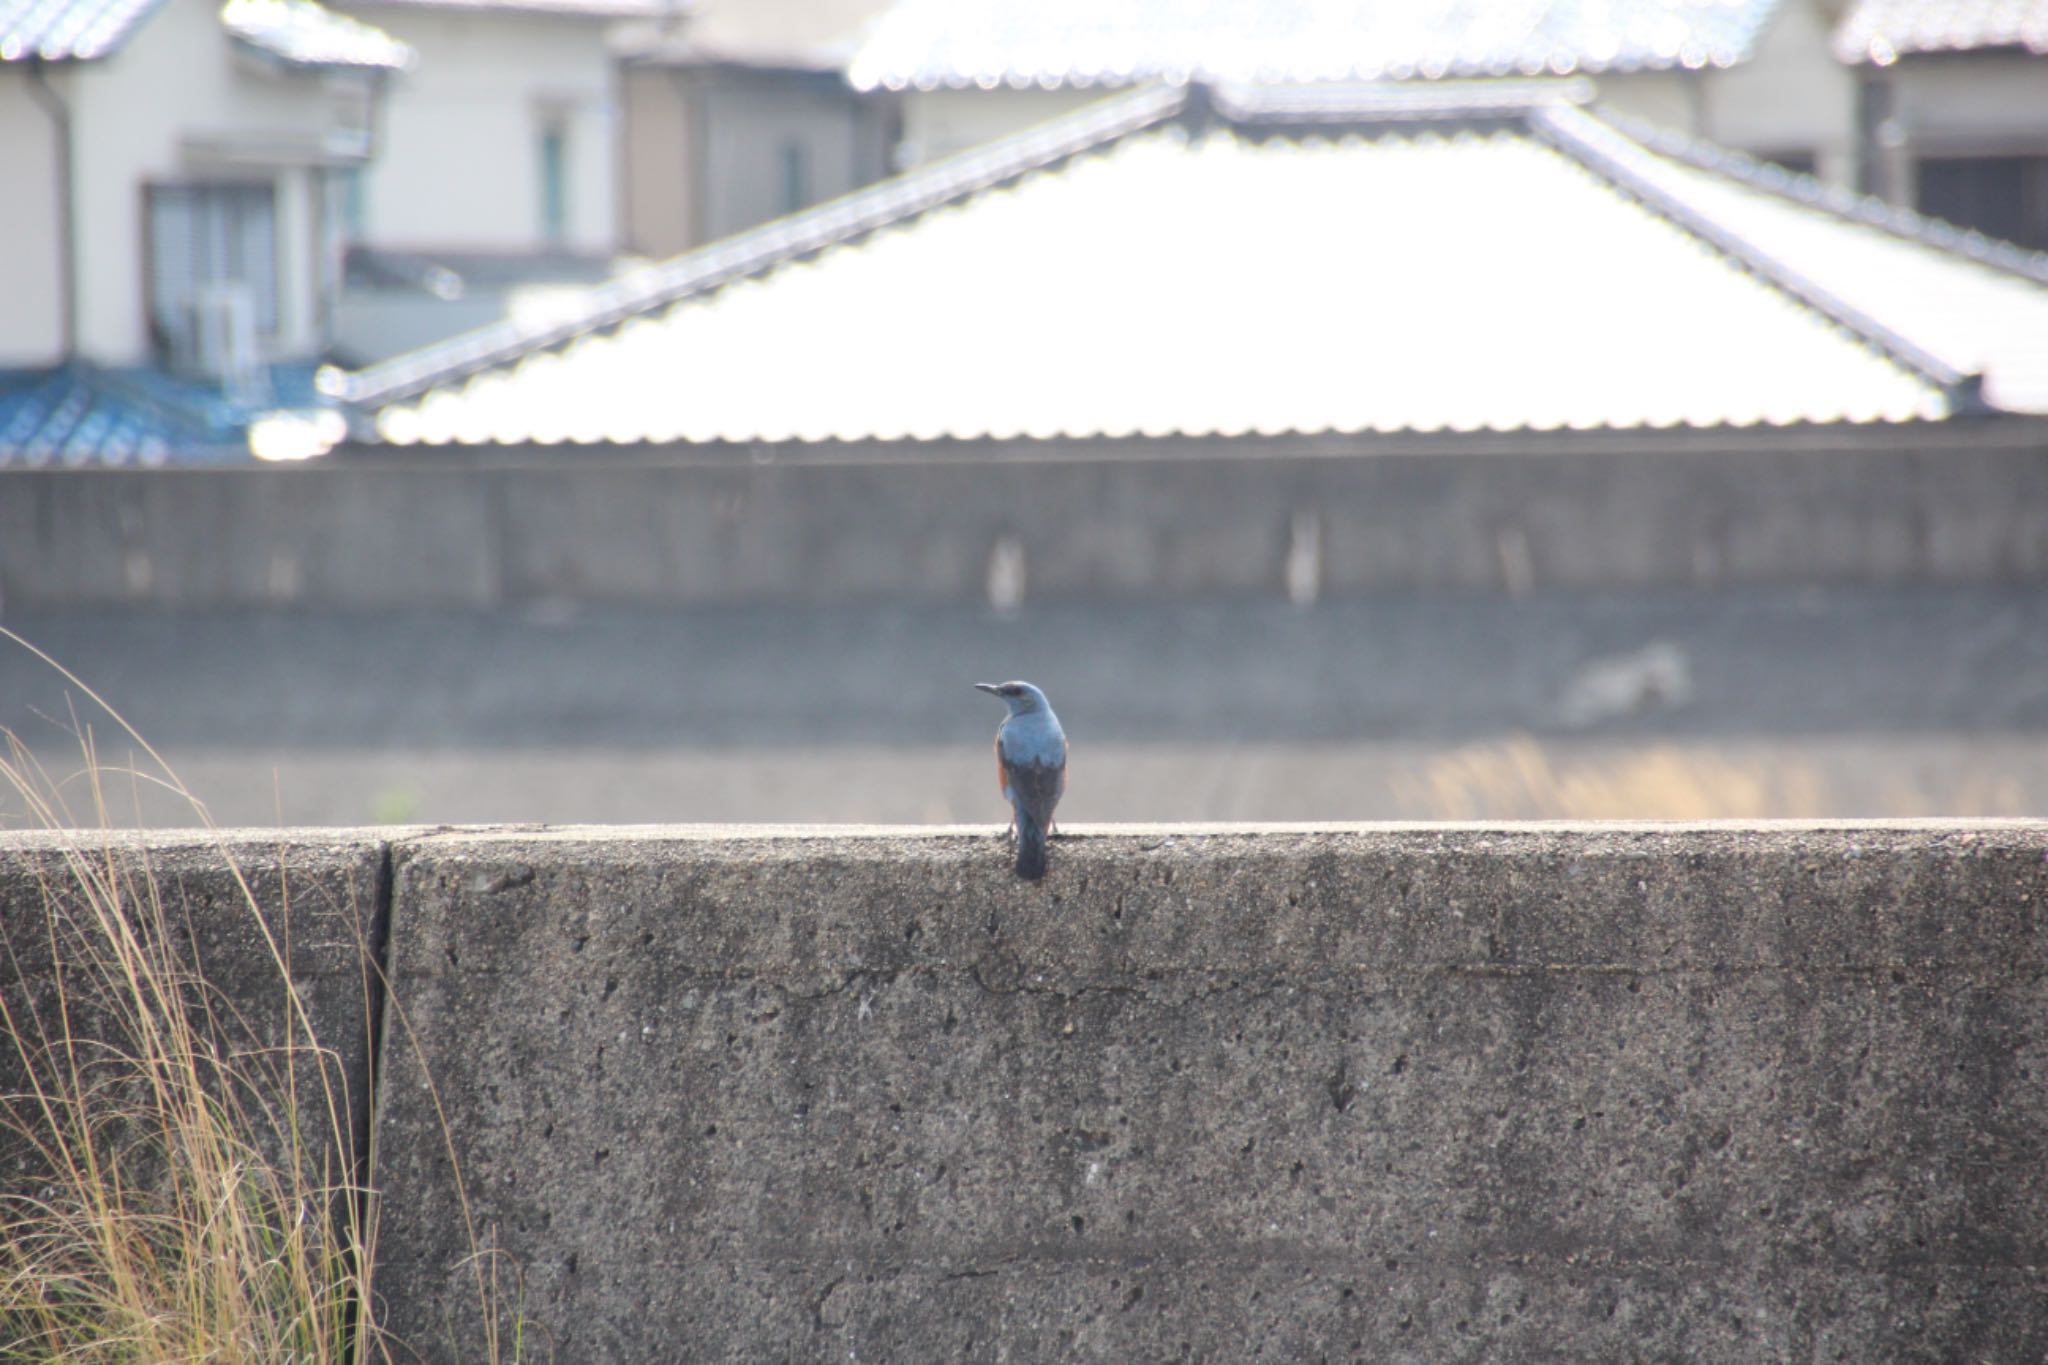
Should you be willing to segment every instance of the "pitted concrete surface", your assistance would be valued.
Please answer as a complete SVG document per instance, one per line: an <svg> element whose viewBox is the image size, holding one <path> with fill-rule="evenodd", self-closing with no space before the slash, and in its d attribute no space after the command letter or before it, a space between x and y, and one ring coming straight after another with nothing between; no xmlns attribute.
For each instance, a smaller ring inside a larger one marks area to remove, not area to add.
<svg viewBox="0 0 2048 1365"><path fill-rule="evenodd" d="M382 1245L392 1324L417 1340L480 1332L438 1115L451 1122L477 1224L519 1272L523 1307L563 1359L1752 1359L2039 1358L2048 1348L2048 1102L2039 1083L2048 992L2048 827L1851 825L1080 830L1055 845L1046 883L1017 883L994 839L964 832L455 831L402 839L395 850L393 977L421 1048L396 1048L380 1094Z"/></svg>
<svg viewBox="0 0 2048 1365"><path fill-rule="evenodd" d="M367 1074L358 945L388 923L383 1073L374 1093L380 1311L423 1360L476 1359L483 1335L475 1251L489 1251L501 1316L561 1360L742 1359L2038 1359L2048 1352L2048 1091L2048 823L1847 821L1822 824L1072 826L1041 885L1021 884L984 830L856 827L424 828L118 836L108 845L124 867L151 867L225 995L261 1022L277 982L226 859L239 865L273 925L292 906L288 959L356 1096ZM40 921L70 836L0 833L0 901L22 1001L48 1000Z"/></svg>
<svg viewBox="0 0 2048 1365"><path fill-rule="evenodd" d="M217 837L209 832L110 834L93 831L0 831L0 1003L15 1034L0 1039L0 1188L17 1194L33 1188L42 1169L13 1126L38 1112L25 1068L31 1064L45 1086L55 1075L99 1077L133 1099L134 1068L102 1054L103 1047L127 1058L146 1054L106 932L103 912L125 915L152 961L171 965L157 981L184 993L199 1038L236 1074L278 1082L271 1093L245 1092L244 1113L260 1117L249 1135L273 1155L287 1149L294 1124L315 1181L346 1182L336 1156L362 1162L369 1129L368 1079L380 986L375 956L382 948L388 902L385 842L361 831L317 830ZM282 1094L287 1074L296 1082L296 1109Z"/></svg>

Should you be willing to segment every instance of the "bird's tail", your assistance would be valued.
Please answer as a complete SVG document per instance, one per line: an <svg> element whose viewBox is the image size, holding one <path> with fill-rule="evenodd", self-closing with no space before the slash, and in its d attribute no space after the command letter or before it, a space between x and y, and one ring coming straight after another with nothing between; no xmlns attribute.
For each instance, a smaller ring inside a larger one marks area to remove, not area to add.
<svg viewBox="0 0 2048 1365"><path fill-rule="evenodd" d="M1017 875L1026 880L1039 880L1045 875L1047 864L1046 832L1043 825L1026 812L1019 810L1016 817L1017 839Z"/></svg>

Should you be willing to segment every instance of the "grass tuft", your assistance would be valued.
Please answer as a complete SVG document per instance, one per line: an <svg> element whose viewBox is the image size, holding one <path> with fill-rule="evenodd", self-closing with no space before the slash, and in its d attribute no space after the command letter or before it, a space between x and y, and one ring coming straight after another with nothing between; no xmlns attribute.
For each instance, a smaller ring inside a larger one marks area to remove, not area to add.
<svg viewBox="0 0 2048 1365"><path fill-rule="evenodd" d="M0 1362L194 1362L376 1365L414 1357L378 1327L370 1283L376 1256L375 1201L357 1154L364 1131L340 1056L316 1036L310 1002L293 974L288 869L280 866L267 907L198 802L152 748L82 681L3 627L0 637L34 654L104 712L150 765L115 769L101 765L90 728L71 718L84 760L80 774L57 781L13 734L1 731L0 802L44 834L41 857L25 859L37 892L0 934ZM204 912L213 938L226 917L239 940L256 945L265 987L228 998L201 969L201 925L142 840L115 828L105 778L166 788L192 806L234 893ZM456 1355L493 1362L521 1360L533 1334L514 1306L510 1334L498 1331L501 1267L468 1228L486 1339ZM366 1019L376 1020L383 987L363 907L350 907Z"/></svg>

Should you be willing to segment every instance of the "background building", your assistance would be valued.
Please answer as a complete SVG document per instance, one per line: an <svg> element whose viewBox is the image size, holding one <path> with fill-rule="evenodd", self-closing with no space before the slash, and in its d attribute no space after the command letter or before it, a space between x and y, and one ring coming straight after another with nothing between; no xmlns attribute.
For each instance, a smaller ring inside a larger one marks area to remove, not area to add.
<svg viewBox="0 0 2048 1365"><path fill-rule="evenodd" d="M6 304L0 318L0 460L162 460L176 453L245 452L245 428L262 411L313 399L307 379L323 353L339 287L341 233L331 211L335 187L377 154L387 80L410 65L411 50L384 31L303 0L167 0L154 4L71 0L15 12L15 28L0 33L0 151L9 190L0 214Z"/></svg>
<svg viewBox="0 0 2048 1365"><path fill-rule="evenodd" d="M2048 250L2048 3L1958 3L1954 0L1858 0L1845 17L1835 39L1837 55L1857 74L1864 187L1896 203L2028 247Z"/></svg>
<svg viewBox="0 0 2048 1365"><path fill-rule="evenodd" d="M348 9L389 28L418 52L416 67L390 97L379 155L341 180L337 197L338 228L350 248L348 279L333 341L342 358L358 365L513 313L523 306L546 310L552 296L605 278L621 245L620 86L607 35L617 22L667 13L666 0L348 0Z"/></svg>
<svg viewBox="0 0 2048 1365"><path fill-rule="evenodd" d="M677 20L631 31L623 37L627 245L642 256L665 257L837 196L887 175L899 133L893 96L854 91L842 71L879 0L705 0Z"/></svg>
<svg viewBox="0 0 2048 1365"><path fill-rule="evenodd" d="M1558 0L1535 5L1467 4L1392 7L1363 0L1272 0L1256 6L1223 7L1154 0L1107 9L1078 0L1014 6L999 0L899 0L879 19L847 69L854 88L902 93L905 163L944 155L1066 110L1106 89L1193 78L1264 82L1431 81L1580 74L1596 79L1604 106L1836 181L1847 181L1854 151L1851 81L1828 54L1826 37L1833 6L1814 0L1629 0L1604 5Z"/></svg>

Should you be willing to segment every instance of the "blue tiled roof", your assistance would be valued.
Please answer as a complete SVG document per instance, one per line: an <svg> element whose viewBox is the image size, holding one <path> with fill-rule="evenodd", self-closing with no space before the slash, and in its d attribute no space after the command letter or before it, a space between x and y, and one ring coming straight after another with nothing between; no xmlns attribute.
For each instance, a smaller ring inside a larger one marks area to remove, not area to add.
<svg viewBox="0 0 2048 1365"><path fill-rule="evenodd" d="M162 0L0 0L0 61L35 59L50 61L91 60L106 55L120 45L141 20L158 7Z"/></svg>
<svg viewBox="0 0 2048 1365"><path fill-rule="evenodd" d="M219 15L224 28L236 38L295 66L346 66L398 69L410 63L411 50L376 27L328 10L314 0L227 0ZM34 59L53 62L94 60L112 53L161 4L163 0L0 0L0 63Z"/></svg>
<svg viewBox="0 0 2048 1365"><path fill-rule="evenodd" d="M110 370L80 361L51 369L0 371L0 465L146 465L243 461L251 459L247 427L266 411L317 407L309 366L277 366L270 369L265 403L236 400L202 383L147 369Z"/></svg>
<svg viewBox="0 0 2048 1365"><path fill-rule="evenodd" d="M1156 78L1293 82L1395 78L1486 77L1731 66L1748 58L1780 0L1438 0L1430 4L1361 0L1062 0L900 0L876 22L848 70L857 89L1019 86L1120 86Z"/></svg>

